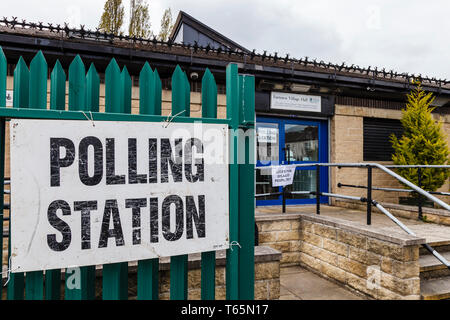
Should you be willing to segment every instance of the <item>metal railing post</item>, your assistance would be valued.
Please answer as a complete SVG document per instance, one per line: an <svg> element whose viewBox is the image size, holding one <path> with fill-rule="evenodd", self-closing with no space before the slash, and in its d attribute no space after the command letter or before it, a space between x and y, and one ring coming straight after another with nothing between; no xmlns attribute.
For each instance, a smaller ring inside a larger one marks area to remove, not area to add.
<svg viewBox="0 0 450 320"><path fill-rule="evenodd" d="M316 165L316 214L320 215L320 165Z"/></svg>
<svg viewBox="0 0 450 320"><path fill-rule="evenodd" d="M372 199L372 168L369 164L367 167L367 185L368 183L367 192L367 225L371 225L371 219Z"/></svg>
<svg viewBox="0 0 450 320"><path fill-rule="evenodd" d="M423 203L423 198L421 194L418 194L418 219L421 220L423 219L423 209L422 211ZM418 187L421 188L422 188L422 172L420 166L418 169Z"/></svg>
<svg viewBox="0 0 450 320"><path fill-rule="evenodd" d="M282 189L282 213L285 213L286 211L286 195L285 186L283 186ZM285 152L284 156L285 160L289 166L290 162L290 148L288 144L283 150Z"/></svg>

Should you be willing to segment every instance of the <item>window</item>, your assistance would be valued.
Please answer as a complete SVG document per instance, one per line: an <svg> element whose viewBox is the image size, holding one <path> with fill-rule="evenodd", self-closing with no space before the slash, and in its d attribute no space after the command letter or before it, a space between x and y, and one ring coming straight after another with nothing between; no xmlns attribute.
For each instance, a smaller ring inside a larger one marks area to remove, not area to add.
<svg viewBox="0 0 450 320"><path fill-rule="evenodd" d="M363 161L391 161L393 150L390 140L390 136L393 132L399 139L402 136L403 130L400 120L373 118L364 118L363 123Z"/></svg>

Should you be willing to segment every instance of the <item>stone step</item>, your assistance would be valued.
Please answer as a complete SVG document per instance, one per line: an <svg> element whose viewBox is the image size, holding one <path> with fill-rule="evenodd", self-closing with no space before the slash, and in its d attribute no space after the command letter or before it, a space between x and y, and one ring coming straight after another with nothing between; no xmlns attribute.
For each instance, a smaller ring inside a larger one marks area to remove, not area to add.
<svg viewBox="0 0 450 320"><path fill-rule="evenodd" d="M450 252L450 240L446 241L436 241L428 242L428 244L441 254L445 252ZM429 254L429 252L426 248L422 247L420 247L419 252L420 255L425 255Z"/></svg>
<svg viewBox="0 0 450 320"><path fill-rule="evenodd" d="M430 279L443 277L450 276L450 270L443 264L433 255L430 253L424 255L420 255L419 259L420 271L420 279ZM438 247L434 247L443 257L450 261L450 252L441 252Z"/></svg>
<svg viewBox="0 0 450 320"><path fill-rule="evenodd" d="M421 296L423 300L437 300L450 299L450 276L445 277L434 279L426 279L428 280L422 279L421 282Z"/></svg>

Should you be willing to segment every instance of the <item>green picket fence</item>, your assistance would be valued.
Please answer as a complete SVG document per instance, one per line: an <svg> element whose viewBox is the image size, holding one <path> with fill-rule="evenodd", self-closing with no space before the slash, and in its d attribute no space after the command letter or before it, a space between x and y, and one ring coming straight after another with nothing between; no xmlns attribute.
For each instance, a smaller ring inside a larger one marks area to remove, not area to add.
<svg viewBox="0 0 450 320"><path fill-rule="evenodd" d="M47 106L47 63L42 52L38 52L28 67L24 59L20 58L14 71L14 85L13 108L6 108L7 60L0 46L0 189L4 194L5 144L5 122L12 118L69 120L87 120L87 114L97 121L126 121L161 122L168 118L161 115L162 95L161 81L158 72L145 63L139 75L139 114L131 114L132 81L126 67L121 70L115 59L111 60L105 72L105 112L99 112L100 88L100 79L93 63L87 71L79 55L71 63L68 72L68 79L59 61L54 66L50 76L50 104ZM229 190L217 190L217 192L229 192L229 227L230 243L240 244L227 250L226 279L226 299L254 299L254 165L250 159L253 146L251 134L239 135L230 133L230 139ZM253 76L239 75L237 65L231 63L226 70L227 119L217 119L217 87L212 73L206 68L202 81L202 118L190 118L190 86L186 73L177 65L172 76L172 115L179 115L171 121L187 123L195 122L228 124L230 130L250 130L254 125L254 98L255 84ZM90 300L95 298L96 266L81 267L81 289L69 289L66 284L64 298L61 291L62 270L49 270L24 273L11 273L7 286L6 299L49 300ZM128 300L128 262L102 265L102 298L110 300ZM137 275L137 299L158 299L159 259L138 260ZM188 299L188 255L170 257L170 299ZM215 300L215 252L202 252L201 257L201 299ZM5 211L4 197L0 197L0 213ZM63 271L67 280L75 270L68 269ZM246 164L238 164L237 159L247 158ZM3 249L3 228L0 228L0 240ZM68 105L66 109L66 85L68 85ZM2 213L0 220L2 227L4 220ZM6 277L4 272L3 283Z"/></svg>

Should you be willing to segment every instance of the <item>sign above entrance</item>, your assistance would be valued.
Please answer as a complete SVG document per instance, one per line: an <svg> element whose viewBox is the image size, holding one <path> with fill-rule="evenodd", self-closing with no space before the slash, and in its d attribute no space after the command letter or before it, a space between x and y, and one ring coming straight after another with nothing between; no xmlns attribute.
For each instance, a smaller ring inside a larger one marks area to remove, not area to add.
<svg viewBox="0 0 450 320"><path fill-rule="evenodd" d="M271 97L270 108L273 109L289 110L296 111L317 112L321 113L321 97L319 96L306 95L289 93L279 92L271 92Z"/></svg>
<svg viewBox="0 0 450 320"><path fill-rule="evenodd" d="M141 260L159 257L218 250L228 248L229 230L228 159L228 126L220 124L189 124L172 123L168 126L156 123L96 121L95 125L90 121L13 120L11 122L11 269L15 272L23 272ZM214 155L221 154L222 158L210 158Z"/></svg>

